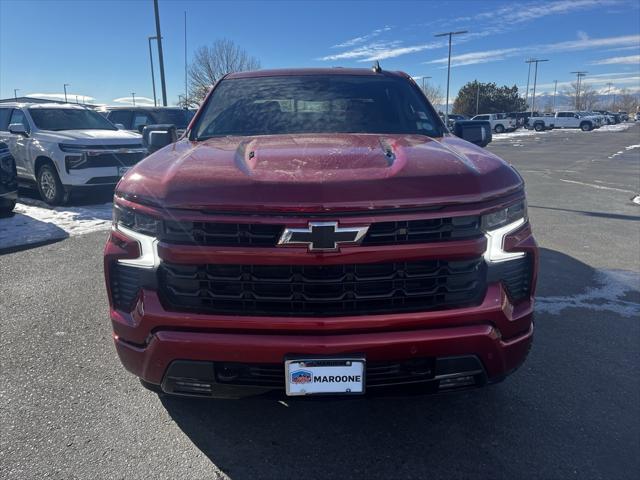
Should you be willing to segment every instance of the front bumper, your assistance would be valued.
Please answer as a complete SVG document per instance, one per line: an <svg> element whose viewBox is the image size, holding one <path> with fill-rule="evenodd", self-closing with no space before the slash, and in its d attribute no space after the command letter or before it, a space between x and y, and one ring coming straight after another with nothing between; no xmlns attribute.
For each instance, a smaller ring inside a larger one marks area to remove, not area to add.
<svg viewBox="0 0 640 480"><path fill-rule="evenodd" d="M287 355L332 356L358 353L369 362L399 361L426 358L435 360L455 356L474 356L480 361L482 373L474 384L498 381L517 368L525 359L530 348L533 334L533 305L530 301L513 308L501 284L490 284L482 306L434 312L363 317L344 317L332 319L306 319L307 328L302 328L298 319L262 319L237 318L238 325L269 321L279 331L257 332L249 327L242 333L205 327L227 319L206 315L192 315L165 311L154 291L143 291L134 311L130 316L113 310L114 340L118 354L125 368L149 383L167 386L170 368L177 361L202 362L194 367L195 373L206 367L212 371L212 383L216 382L214 362L231 362L261 365L282 365ZM227 397L261 393L279 388L265 388L258 385L230 385L226 383L213 386L211 396ZM141 325L153 325L151 332L140 344L128 340ZM192 325L187 329L162 326L167 325ZM368 324L367 331L358 331L358 324ZM429 384L439 380L429 376L423 383ZM201 323L204 328L193 328L193 321ZM194 372L188 378L198 378ZM511 332L507 338L503 331ZM310 321L314 330L308 329Z"/></svg>

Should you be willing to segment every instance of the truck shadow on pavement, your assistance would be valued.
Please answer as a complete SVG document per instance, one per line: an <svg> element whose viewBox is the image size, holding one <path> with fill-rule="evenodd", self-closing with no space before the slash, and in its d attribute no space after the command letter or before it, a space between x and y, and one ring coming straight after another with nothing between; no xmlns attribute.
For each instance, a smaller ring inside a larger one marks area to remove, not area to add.
<svg viewBox="0 0 640 480"><path fill-rule="evenodd" d="M569 476L623 478L639 467L637 457L623 454L638 437L638 407L633 401L638 369L614 371L606 365L618 363L638 348L633 343L640 333L637 320L614 313L570 308L558 314L537 313L534 346L526 363L503 383L479 390L428 396L285 400L268 399L212 400L159 397L163 405L177 425L215 466L234 479L281 478L565 478ZM551 298L578 295L597 286L598 271L558 251L542 249L538 294ZM616 349L607 348L611 336L615 337ZM618 400L612 401L611 390L616 390ZM618 326L625 335L614 333Z"/></svg>
<svg viewBox="0 0 640 480"><path fill-rule="evenodd" d="M11 215L6 217L0 217L0 255L28 249L53 243L67 238L70 235L65 230L52 223L42 221L20 213L15 212Z"/></svg>

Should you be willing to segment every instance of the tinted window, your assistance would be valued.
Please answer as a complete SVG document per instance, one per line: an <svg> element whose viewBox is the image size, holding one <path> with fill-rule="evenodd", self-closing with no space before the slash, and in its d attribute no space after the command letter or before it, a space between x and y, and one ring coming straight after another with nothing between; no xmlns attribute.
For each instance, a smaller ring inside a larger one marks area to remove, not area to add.
<svg viewBox="0 0 640 480"><path fill-rule="evenodd" d="M490 118L490 116L488 115L480 115L475 117L475 120L489 120Z"/></svg>
<svg viewBox="0 0 640 480"><path fill-rule="evenodd" d="M116 130L116 127L108 120L98 113L94 111L86 109L66 108L31 108L29 110L35 125L40 129L53 131L68 130L98 129L111 130Z"/></svg>
<svg viewBox="0 0 640 480"><path fill-rule="evenodd" d="M139 126L144 126L148 125L152 123L149 118L149 117L146 113L142 112L136 112L134 116L133 124L132 126L132 130L137 130Z"/></svg>
<svg viewBox="0 0 640 480"><path fill-rule="evenodd" d="M170 124L175 126L180 129L185 129L193 116L191 112L187 110L179 110L155 110L152 114L154 119L154 123L161 124Z"/></svg>
<svg viewBox="0 0 640 480"><path fill-rule="evenodd" d="M222 135L251 135L325 133L404 133L437 136L442 134L440 121L436 119L432 109L417 89L405 79L387 76L323 75L303 76L285 76L223 80L215 90L206 105L194 129L197 140Z"/></svg>
<svg viewBox="0 0 640 480"><path fill-rule="evenodd" d="M11 113L12 109L10 108L0 108L0 131L8 131L9 120Z"/></svg>
<svg viewBox="0 0 640 480"><path fill-rule="evenodd" d="M12 124L21 124L25 126L26 131L30 131L30 129L29 124L23 111L19 109L14 109L12 112L9 122L10 126Z"/></svg>
<svg viewBox="0 0 640 480"><path fill-rule="evenodd" d="M109 113L108 118L112 123L117 124L122 124L127 129L131 129L131 122L132 112L125 110L115 110L110 112Z"/></svg>

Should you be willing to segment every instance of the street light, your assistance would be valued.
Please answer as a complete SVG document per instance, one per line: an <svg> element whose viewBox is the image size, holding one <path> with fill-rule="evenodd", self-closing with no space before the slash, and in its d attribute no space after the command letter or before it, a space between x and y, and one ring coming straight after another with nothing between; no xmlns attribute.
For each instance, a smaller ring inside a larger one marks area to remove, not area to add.
<svg viewBox="0 0 640 480"><path fill-rule="evenodd" d="M67 103L67 92L66 87L72 85L70 84L65 83L63 86L64 92L65 103Z"/></svg>
<svg viewBox="0 0 640 480"><path fill-rule="evenodd" d="M135 92L132 92L131 95L132 95L133 107L135 107Z"/></svg>
<svg viewBox="0 0 640 480"><path fill-rule="evenodd" d="M606 84L609 86L607 87L609 87L607 91L607 96L611 96L610 95L611 88L614 84L610 82ZM613 111L614 107L614 102L612 102L611 108ZM615 98L615 93L614 95L614 100Z"/></svg>
<svg viewBox="0 0 640 480"><path fill-rule="evenodd" d="M535 105L535 96L537 79L537 75L538 63L542 62L546 62L550 60L547 59L530 59L526 61L531 64L531 63L535 63L534 84L533 90L533 94L531 110L531 114L533 115L533 113Z"/></svg>
<svg viewBox="0 0 640 480"><path fill-rule="evenodd" d="M17 102L17 91L21 90L19 89L14 89L14 98Z"/></svg>
<svg viewBox="0 0 640 480"><path fill-rule="evenodd" d="M156 29L156 36L158 48L159 66L160 70L161 88L163 100L163 106L167 107L167 99L165 78L164 65L162 42L162 37L160 27L159 9L158 4L158 0L153 0L154 5L154 9Z"/></svg>
<svg viewBox="0 0 640 480"><path fill-rule="evenodd" d="M556 98L557 86L558 80L554 80L554 85L553 104L553 110L555 114L556 108Z"/></svg>
<svg viewBox="0 0 640 480"><path fill-rule="evenodd" d="M580 102L579 100L580 94L581 78L585 76L589 72L585 71L575 71L569 73L576 74L577 76L576 97L576 110L580 111Z"/></svg>
<svg viewBox="0 0 640 480"><path fill-rule="evenodd" d="M453 35L456 35L468 33L468 31L458 31L454 32L448 32L444 33L436 34L435 37L439 37L448 36L448 65L447 78L446 99L445 124L448 125L449 96L450 78L450 69L452 38Z"/></svg>
<svg viewBox="0 0 640 480"><path fill-rule="evenodd" d="M525 110L528 106L529 86L530 81L531 65L530 59L525 61L525 63L528 63L528 70L527 85L525 95Z"/></svg>
<svg viewBox="0 0 640 480"><path fill-rule="evenodd" d="M156 90L155 85L155 77L154 73L153 60L151 42L152 40L156 40L158 38L155 36L149 36L148 39L149 47L149 51L151 70L152 85L154 102L154 106L157 106Z"/></svg>
<svg viewBox="0 0 640 480"><path fill-rule="evenodd" d="M423 76L422 79L422 89L424 93L426 89L425 85L425 81L426 79L430 79L433 77L429 76Z"/></svg>

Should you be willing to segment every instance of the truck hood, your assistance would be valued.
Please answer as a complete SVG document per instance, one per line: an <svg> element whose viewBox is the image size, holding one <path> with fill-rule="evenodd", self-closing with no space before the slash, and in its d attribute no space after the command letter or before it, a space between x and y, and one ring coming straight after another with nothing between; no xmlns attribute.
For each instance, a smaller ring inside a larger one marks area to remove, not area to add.
<svg viewBox="0 0 640 480"><path fill-rule="evenodd" d="M142 144L142 138L140 134L126 131L116 130L106 130L88 129L84 130L38 131L38 137L44 140L55 142L75 143L83 145L98 145L121 144Z"/></svg>
<svg viewBox="0 0 640 480"><path fill-rule="evenodd" d="M511 193L523 187L522 179L512 167L490 152L450 135L437 139L415 135L337 134L281 135L250 137L223 137L195 143L184 139L149 156L134 167L119 183L116 193L127 198L164 208L178 208L217 211L227 210L236 211L318 211L418 207L482 201Z"/></svg>

